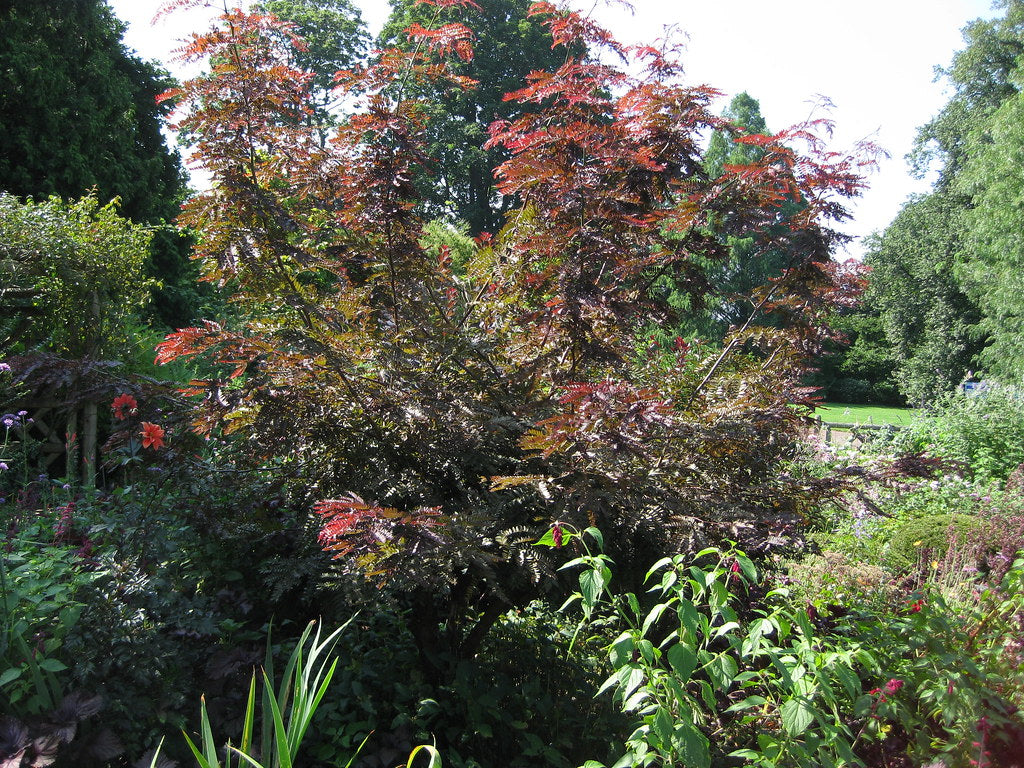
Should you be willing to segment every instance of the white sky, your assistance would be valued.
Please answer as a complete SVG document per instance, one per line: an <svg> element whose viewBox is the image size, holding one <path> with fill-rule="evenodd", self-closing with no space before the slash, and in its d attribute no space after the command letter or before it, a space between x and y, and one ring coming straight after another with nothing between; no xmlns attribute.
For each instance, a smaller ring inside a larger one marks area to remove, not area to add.
<svg viewBox="0 0 1024 768"><path fill-rule="evenodd" d="M598 8L596 16L624 42L650 41L662 35L664 26L674 26L687 37L686 72L691 84L706 83L726 93L720 105L723 110L731 96L744 90L759 101L769 129L776 131L806 119L821 94L836 107L827 115L837 124L831 147L843 152L865 137L874 140L892 155L870 179L870 186L853 208L854 220L843 228L857 238L885 228L910 193L927 191L927 183L910 178L904 161L917 129L942 107L949 95L945 84L935 82L934 67L948 65L954 52L963 47L961 28L972 19L993 16L989 0L822 0L635 0L632 15L621 9ZM176 13L150 25L161 0L108 0L118 16L130 25L124 41L144 58L159 60L175 74L181 74L170 53L192 29L206 27L210 14L199 9ZM390 9L387 0L357 0L372 33L378 32ZM859 256L862 248L856 240L849 253Z"/></svg>

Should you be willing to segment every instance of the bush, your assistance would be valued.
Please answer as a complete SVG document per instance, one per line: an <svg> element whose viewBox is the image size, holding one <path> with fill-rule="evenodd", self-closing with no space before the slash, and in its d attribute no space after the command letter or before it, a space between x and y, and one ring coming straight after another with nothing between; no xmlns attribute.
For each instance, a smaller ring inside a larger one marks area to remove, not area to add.
<svg viewBox="0 0 1024 768"><path fill-rule="evenodd" d="M994 385L979 393L970 395L957 391L940 400L932 413L915 421L904 434L903 446L913 451L925 451L967 465L977 477L1005 480L1024 460L1024 393L1016 388Z"/></svg>
<svg viewBox="0 0 1024 768"><path fill-rule="evenodd" d="M905 571L910 569L923 559L930 561L940 561L945 557L952 539L963 541L971 539L981 530L982 522L976 516L959 514L938 514L925 516L907 521L894 533L885 554L886 562L896 571Z"/></svg>

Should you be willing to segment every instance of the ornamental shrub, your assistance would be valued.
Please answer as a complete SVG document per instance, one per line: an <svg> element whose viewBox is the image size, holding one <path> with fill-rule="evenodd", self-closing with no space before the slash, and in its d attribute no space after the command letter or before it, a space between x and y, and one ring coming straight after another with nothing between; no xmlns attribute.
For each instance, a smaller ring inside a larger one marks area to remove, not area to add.
<svg viewBox="0 0 1024 768"><path fill-rule="evenodd" d="M974 515L954 514L932 514L906 521L894 532L884 556L887 564L896 571L905 571L911 569L923 558L929 561L939 561L944 558L952 540L966 541L972 538L982 528L982 521Z"/></svg>

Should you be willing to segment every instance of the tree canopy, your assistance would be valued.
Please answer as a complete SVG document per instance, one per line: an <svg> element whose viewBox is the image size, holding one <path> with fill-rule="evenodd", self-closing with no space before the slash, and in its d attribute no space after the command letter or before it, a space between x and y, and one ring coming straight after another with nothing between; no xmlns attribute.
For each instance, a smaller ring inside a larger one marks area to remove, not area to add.
<svg viewBox="0 0 1024 768"><path fill-rule="evenodd" d="M1024 306L1018 278L1022 255L1019 244L1020 180L1020 57L1024 50L1024 2L1006 0L1001 16L971 23L963 32L967 44L944 73L953 85L953 96L937 116L920 129L912 160L919 172L939 172L932 193L909 201L867 257L874 270L870 295L880 310L897 358L902 391L912 402L929 402L962 379L971 368L982 367L986 375L1017 381L1024 359L1019 329Z"/></svg>
<svg viewBox="0 0 1024 768"><path fill-rule="evenodd" d="M55 4L41 0L7 0L0 7L0 191L41 201L54 194L70 200L92 191L103 202L119 197L121 213L136 222L154 224L175 218L184 193L185 180L178 154L167 149L161 130L167 107L158 105L156 97L171 84L166 73L129 52L121 42L124 27L103 0L72 0ZM167 283L155 306L166 323L179 323L195 316L199 302L194 283L195 274L187 260L187 245L167 233L161 236L146 271Z"/></svg>
<svg viewBox="0 0 1024 768"><path fill-rule="evenodd" d="M496 120L510 120L535 106L505 99L505 95L523 88L531 72L555 68L565 61L567 53L563 46L555 46L541 16L528 14L533 0L482 0L469 9L422 4L412 0L392 0L392 13L381 34L380 43L409 49L418 43L405 32L414 24L428 26L457 21L471 30L473 57L449 63L452 71L475 82L471 88L453 88L443 81L409 82L410 94L423 100L426 115L427 151L432 161L421 178L425 201L433 214L466 221L473 236L485 231L495 234L504 224L504 215L515 206L515 198L500 193L495 186L494 171L509 155L501 145L486 146L489 125Z"/></svg>
<svg viewBox="0 0 1024 768"><path fill-rule="evenodd" d="M720 237L728 252L727 258L707 264L708 292L695 307L684 299L678 302L681 316L679 329L684 335L721 340L731 327L740 327L755 311L755 304L751 299L754 291L782 274L790 259L785 249L769 245L771 238L763 232L745 231L724 217L712 224L722 231ZM723 113L728 126L713 132L703 159L703 165L710 178L730 178L725 169L752 166L762 161L764 153L758 138L771 136L760 110L759 102L744 92L733 98ZM779 203L776 215L783 231L786 218L796 213L800 207L799 201L787 200ZM755 320L759 324L769 324L771 319L763 314Z"/></svg>

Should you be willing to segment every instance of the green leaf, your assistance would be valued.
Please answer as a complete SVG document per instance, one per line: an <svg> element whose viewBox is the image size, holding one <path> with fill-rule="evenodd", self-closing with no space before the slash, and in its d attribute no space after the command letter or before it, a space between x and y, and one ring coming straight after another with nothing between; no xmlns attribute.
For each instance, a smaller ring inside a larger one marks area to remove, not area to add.
<svg viewBox="0 0 1024 768"><path fill-rule="evenodd" d="M583 535L588 535L596 541L599 551L604 551L604 542L603 535L598 528L592 526L587 528L583 531Z"/></svg>
<svg viewBox="0 0 1024 768"><path fill-rule="evenodd" d="M553 533L553 528L548 528L541 538L534 542L534 546L545 546L554 548L556 545ZM565 537L570 532L566 531L563 534L563 545L565 541Z"/></svg>
<svg viewBox="0 0 1024 768"><path fill-rule="evenodd" d="M678 643L669 648L667 655L668 660L671 667L680 681L684 683L688 681L697 665L697 657L693 650L689 647L681 643Z"/></svg>
<svg viewBox="0 0 1024 768"><path fill-rule="evenodd" d="M628 632L623 632L611 645L609 651L609 659L612 665L617 668L622 666L630 661L636 646L632 635Z"/></svg>
<svg viewBox="0 0 1024 768"><path fill-rule="evenodd" d="M709 741L703 733L691 723L682 722L676 726L673 741L673 746L681 758L681 764L687 768L709 768L710 764Z"/></svg>
<svg viewBox="0 0 1024 768"><path fill-rule="evenodd" d="M659 560L650 568L645 576L644 582L649 580L656 572L667 566L672 565L673 560L669 557L664 557Z"/></svg>
<svg viewBox="0 0 1024 768"><path fill-rule="evenodd" d="M732 685L734 679L738 671L737 665L734 659L726 653L722 653L715 657L712 662L707 668L709 676L715 684L716 689L720 692L726 692Z"/></svg>
<svg viewBox="0 0 1024 768"><path fill-rule="evenodd" d="M14 668L10 668L1 673L0 674L0 686L5 685L21 677L23 669L16 667Z"/></svg>
<svg viewBox="0 0 1024 768"><path fill-rule="evenodd" d="M651 626L658 621L669 606L664 603L659 603L651 610L645 619L642 627L641 634L646 636Z"/></svg>
<svg viewBox="0 0 1024 768"><path fill-rule="evenodd" d="M757 571L751 560L747 556L738 553L736 556L736 560L738 563L743 574L750 583L757 583Z"/></svg>
<svg viewBox="0 0 1024 768"><path fill-rule="evenodd" d="M619 696L624 701L645 681L645 674L642 668L632 664L618 671L616 676L620 685Z"/></svg>
<svg viewBox="0 0 1024 768"><path fill-rule="evenodd" d="M592 608L597 604L602 593L605 583L602 572L596 569L589 569L580 573L579 578L579 582L583 599L584 605Z"/></svg>
<svg viewBox="0 0 1024 768"><path fill-rule="evenodd" d="M803 697L789 699L782 704L780 712L784 728L790 736L796 737L803 733L815 718L814 710Z"/></svg>
<svg viewBox="0 0 1024 768"><path fill-rule="evenodd" d="M51 658L47 658L38 663L41 670L55 673L67 670L67 666L57 659Z"/></svg>
<svg viewBox="0 0 1024 768"><path fill-rule="evenodd" d="M677 614L680 621L680 625L681 629L680 633L682 641L695 642L698 636L698 612L694 604L688 600L680 599L677 609Z"/></svg>
<svg viewBox="0 0 1024 768"><path fill-rule="evenodd" d="M753 695L733 704L726 709L726 712L735 712L744 711L756 707L761 707L766 701L765 697L757 695Z"/></svg>

